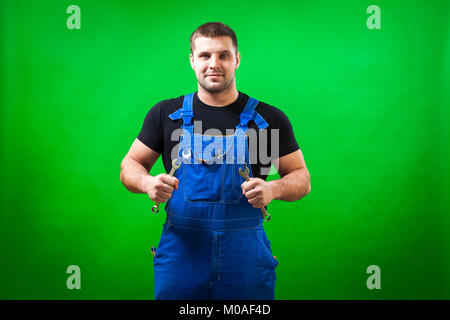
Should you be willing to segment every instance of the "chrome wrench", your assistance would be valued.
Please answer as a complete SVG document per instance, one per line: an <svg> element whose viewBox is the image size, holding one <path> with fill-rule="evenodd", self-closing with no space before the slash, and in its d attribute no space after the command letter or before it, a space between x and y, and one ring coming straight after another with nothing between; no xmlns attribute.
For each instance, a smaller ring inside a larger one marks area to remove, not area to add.
<svg viewBox="0 0 450 320"><path fill-rule="evenodd" d="M177 158L172 161L172 168L169 174L169 176L174 176L175 172L181 165L181 160L179 163ZM157 202L152 208L152 212L156 214L157 213L159 212L159 205Z"/></svg>
<svg viewBox="0 0 450 320"><path fill-rule="evenodd" d="M247 181L249 181L250 180L249 175L249 169L245 164L245 171L242 171L240 167L239 168L239 174ZM269 221L271 218L271 217L267 212L264 206L260 208L263 214L263 218L265 221Z"/></svg>

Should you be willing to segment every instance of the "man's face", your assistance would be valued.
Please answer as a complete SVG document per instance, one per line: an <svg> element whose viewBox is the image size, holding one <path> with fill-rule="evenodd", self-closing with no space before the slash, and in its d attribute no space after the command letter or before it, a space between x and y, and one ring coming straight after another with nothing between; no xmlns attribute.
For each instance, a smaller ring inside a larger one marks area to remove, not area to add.
<svg viewBox="0 0 450 320"><path fill-rule="evenodd" d="M190 56L191 65L196 75L198 82L202 88L211 93L219 93L224 91L230 87L234 82L235 76L235 71L238 67L240 62L240 54L236 52L230 37L224 36L215 38L205 37L199 37L194 40L194 52Z"/></svg>

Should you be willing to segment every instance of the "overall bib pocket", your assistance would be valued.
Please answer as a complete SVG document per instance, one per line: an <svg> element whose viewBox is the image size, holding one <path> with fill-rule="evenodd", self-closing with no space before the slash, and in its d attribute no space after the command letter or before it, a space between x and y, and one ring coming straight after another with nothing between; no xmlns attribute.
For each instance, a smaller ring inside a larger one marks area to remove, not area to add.
<svg viewBox="0 0 450 320"><path fill-rule="evenodd" d="M187 202L221 202L223 191L223 187L222 183L224 174L222 165L218 164L207 164L203 162L199 163L183 164L184 198Z"/></svg>
<svg viewBox="0 0 450 320"><path fill-rule="evenodd" d="M233 150L232 146L226 150L222 149L214 150L213 155L208 152L201 153L189 152L192 158L190 162L183 163L183 172L182 177L184 185L183 192L185 202L208 203L237 203L243 196L240 184L244 181L238 172L238 166L234 163Z"/></svg>

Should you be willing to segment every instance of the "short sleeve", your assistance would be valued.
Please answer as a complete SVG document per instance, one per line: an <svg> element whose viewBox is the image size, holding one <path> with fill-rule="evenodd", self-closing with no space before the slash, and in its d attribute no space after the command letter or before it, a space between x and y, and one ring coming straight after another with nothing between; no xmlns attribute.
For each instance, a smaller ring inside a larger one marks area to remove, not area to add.
<svg viewBox="0 0 450 320"><path fill-rule="evenodd" d="M163 153L163 131L161 123L161 102L151 108L147 114L145 118L140 132L137 138L143 143L150 148L159 153Z"/></svg>
<svg viewBox="0 0 450 320"><path fill-rule="evenodd" d="M300 149L295 137L292 125L288 117L282 112L280 112L280 122L279 126L280 130L280 137L279 141L281 142L279 148L279 153L280 157L287 155L299 149Z"/></svg>

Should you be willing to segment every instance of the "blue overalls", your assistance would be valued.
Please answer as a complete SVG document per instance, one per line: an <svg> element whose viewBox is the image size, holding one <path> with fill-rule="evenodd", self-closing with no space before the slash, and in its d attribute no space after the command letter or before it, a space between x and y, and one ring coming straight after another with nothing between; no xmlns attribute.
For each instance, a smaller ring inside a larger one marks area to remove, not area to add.
<svg viewBox="0 0 450 320"><path fill-rule="evenodd" d="M245 179L239 175L238 168L246 165L250 170L249 176L253 177L249 163L248 138L246 134L248 122L253 119L260 129L269 125L255 110L258 101L251 97L240 116L240 122L236 127L235 134L227 136L208 136L194 133L192 100L193 93L184 97L183 107L169 116L172 120L183 118L183 134L178 145L178 157L182 163L175 175L179 180L178 190L174 190L171 197L165 206L167 217L154 259L155 299L274 299L275 271L278 262L274 257L263 226L263 219L261 209L252 207L242 192L241 185Z"/></svg>

